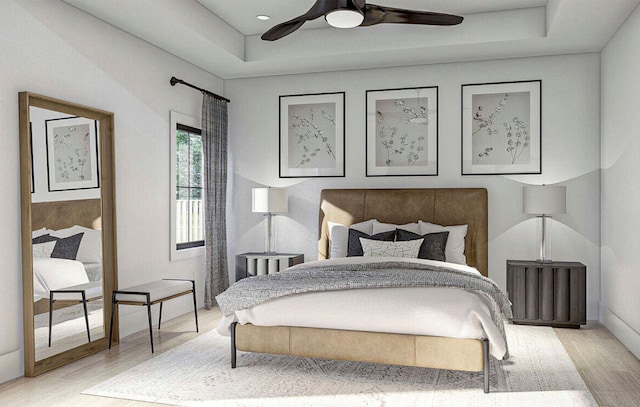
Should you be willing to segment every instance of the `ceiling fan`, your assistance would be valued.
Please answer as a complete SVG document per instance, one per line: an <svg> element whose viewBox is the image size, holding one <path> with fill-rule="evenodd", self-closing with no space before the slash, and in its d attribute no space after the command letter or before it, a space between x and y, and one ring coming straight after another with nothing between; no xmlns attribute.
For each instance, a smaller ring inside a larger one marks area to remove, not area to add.
<svg viewBox="0 0 640 407"><path fill-rule="evenodd" d="M276 25L262 35L262 39L268 41L275 41L292 33L301 27L306 21L310 21L323 16L330 25L340 28L352 28L358 26L370 26L383 23L396 23L430 25L455 25L462 22L463 17L454 15L431 12L409 10L380 6L366 3L366 0L317 0L313 6L304 14L286 22Z"/></svg>

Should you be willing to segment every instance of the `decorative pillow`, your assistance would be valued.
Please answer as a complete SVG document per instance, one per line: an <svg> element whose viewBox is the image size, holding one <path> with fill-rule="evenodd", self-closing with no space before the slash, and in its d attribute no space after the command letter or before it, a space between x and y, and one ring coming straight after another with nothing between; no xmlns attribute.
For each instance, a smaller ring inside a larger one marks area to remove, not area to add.
<svg viewBox="0 0 640 407"><path fill-rule="evenodd" d="M413 258L417 257L421 246L423 243L424 239L420 239L407 241L386 241L374 240L363 238L359 238L363 249L364 256L379 256L390 257Z"/></svg>
<svg viewBox="0 0 640 407"><path fill-rule="evenodd" d="M363 249L359 238L364 238L372 240L391 241L392 243L395 239L395 230L373 235L369 235L360 231L352 229L349 229L347 257L363 256Z"/></svg>
<svg viewBox="0 0 640 407"><path fill-rule="evenodd" d="M328 223L330 242L330 258L334 258L347 257L348 251L349 228L362 232L371 236L373 227L372 224L377 220L370 220L353 224L349 227L338 223L329 221Z"/></svg>
<svg viewBox="0 0 640 407"><path fill-rule="evenodd" d="M447 262L462 264L466 264L466 258L464 254L465 246L465 237L467 233L468 225L444 226L434 224L420 221L420 234L423 235L429 233L434 233L448 231L449 235L446 243L445 256Z"/></svg>
<svg viewBox="0 0 640 407"><path fill-rule="evenodd" d="M80 233L84 233L77 254L76 260L87 263L102 263L102 234L101 230L96 230L77 225L72 226L72 227L55 231L51 231L50 235L59 238L65 238Z"/></svg>
<svg viewBox="0 0 640 407"><path fill-rule="evenodd" d="M48 234L52 231L48 229L43 227L43 228L36 230L32 231L32 238L35 238L44 235Z"/></svg>
<svg viewBox="0 0 640 407"><path fill-rule="evenodd" d="M445 261L445 253L446 243L448 239L449 231L421 235L402 229L397 229L396 234L396 241L412 241L418 239L422 239L424 240L419 250L417 257L421 259L435 260L440 261Z"/></svg>
<svg viewBox="0 0 640 407"><path fill-rule="evenodd" d="M56 244L56 241L49 241L51 242L40 243L32 245L32 252L34 258L50 258Z"/></svg>
<svg viewBox="0 0 640 407"><path fill-rule="evenodd" d="M385 223L381 223L376 221L373 224L373 229L372 234L376 234L393 230L397 229L401 229L412 232L418 234L420 230L419 229L419 222L405 224L403 225L398 225Z"/></svg>
<svg viewBox="0 0 640 407"><path fill-rule="evenodd" d="M48 235L40 236L32 240L32 244L37 244L49 242L55 242L55 245L50 257L57 258L76 260L78 250L84 233L78 233L80 234L73 235L66 238L59 238Z"/></svg>

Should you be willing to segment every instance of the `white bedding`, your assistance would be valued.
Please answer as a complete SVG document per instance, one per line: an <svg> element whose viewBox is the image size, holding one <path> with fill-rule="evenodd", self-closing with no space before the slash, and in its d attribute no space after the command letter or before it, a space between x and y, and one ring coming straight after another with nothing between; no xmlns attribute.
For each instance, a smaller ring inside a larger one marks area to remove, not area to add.
<svg viewBox="0 0 640 407"><path fill-rule="evenodd" d="M34 285L34 302L44 298L49 298L49 291L81 284L89 283L89 279L85 270L83 263L73 260L54 258L33 258Z"/></svg>
<svg viewBox="0 0 640 407"><path fill-rule="evenodd" d="M230 335L230 324L237 321L241 324L249 323L261 326L291 326L353 330L462 338L476 338L487 337L491 343L490 354L501 360L506 353L506 344L492 320L488 301L480 294L455 288L437 287L412 287L408 288L384 288L304 293L278 298L222 318L216 330L223 335ZM322 260L325 264L375 262L385 258L373 257L352 257L336 259ZM457 269L479 274L475 268L457 264L415 259L407 259L407 261L446 265Z"/></svg>

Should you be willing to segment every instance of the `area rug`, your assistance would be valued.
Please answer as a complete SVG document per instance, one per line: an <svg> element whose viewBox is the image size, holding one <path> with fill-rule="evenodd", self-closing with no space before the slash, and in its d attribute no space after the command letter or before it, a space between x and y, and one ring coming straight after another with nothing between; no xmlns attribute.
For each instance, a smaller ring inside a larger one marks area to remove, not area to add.
<svg viewBox="0 0 640 407"><path fill-rule="evenodd" d="M257 354L238 352L238 368L232 370L229 365L230 349L229 339L211 331L82 392L84 394L182 406L418 406L598 406L552 329L547 327L507 325L507 333L511 356L508 361L491 361L491 393L485 395L482 390L482 374L474 373L398 366Z"/></svg>

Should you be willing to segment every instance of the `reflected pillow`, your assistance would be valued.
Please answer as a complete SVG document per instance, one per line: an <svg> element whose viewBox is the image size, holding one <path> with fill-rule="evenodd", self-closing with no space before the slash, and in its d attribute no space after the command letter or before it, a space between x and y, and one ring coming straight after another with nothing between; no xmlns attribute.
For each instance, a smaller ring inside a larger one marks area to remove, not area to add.
<svg viewBox="0 0 640 407"><path fill-rule="evenodd" d="M374 240L363 238L359 238L363 249L364 256L377 256L403 258L417 258L420 248L423 243L424 239L411 240L407 241L386 241Z"/></svg>
<svg viewBox="0 0 640 407"><path fill-rule="evenodd" d="M393 242L395 239L395 230L372 235L367 234L357 230L350 228L348 232L348 244L347 257L364 256L362 245L359 238L363 238L372 240L389 241Z"/></svg>
<svg viewBox="0 0 640 407"><path fill-rule="evenodd" d="M37 244L49 242L55 242L55 245L50 257L55 258L59 258L72 260L76 260L78 250L84 233L80 233L64 238L59 238L49 235L45 235L32 239L32 244Z"/></svg>
<svg viewBox="0 0 640 407"><path fill-rule="evenodd" d="M96 230L77 225L68 228L50 232L50 235L58 238L65 238L80 233L84 233L77 254L76 260L86 263L102 263L102 252L101 248L102 244L102 234L101 230Z"/></svg>
<svg viewBox="0 0 640 407"><path fill-rule="evenodd" d="M419 249L418 258L423 259L442 261L445 261L445 251L449 233L448 231L435 233L429 233L424 235L420 235L403 229L397 229L396 241L411 241L419 239L423 239L423 242Z"/></svg>
<svg viewBox="0 0 640 407"><path fill-rule="evenodd" d="M56 241L51 241L49 242L32 244L32 253L34 258L50 258L56 244Z"/></svg>

